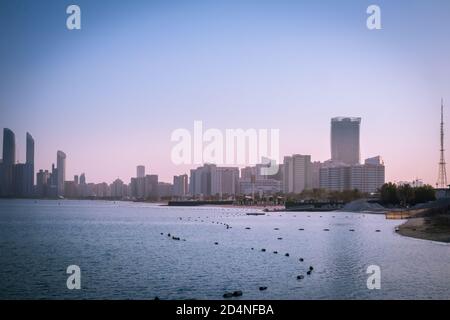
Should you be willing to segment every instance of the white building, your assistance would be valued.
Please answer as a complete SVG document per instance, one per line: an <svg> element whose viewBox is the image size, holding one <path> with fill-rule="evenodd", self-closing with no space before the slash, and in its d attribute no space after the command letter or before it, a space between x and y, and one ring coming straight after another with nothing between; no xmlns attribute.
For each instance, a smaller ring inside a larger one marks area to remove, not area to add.
<svg viewBox="0 0 450 320"><path fill-rule="evenodd" d="M159 197L163 198L167 198L172 196L173 194L173 185L169 183L162 182L158 182L157 186L158 190L157 193Z"/></svg>
<svg viewBox="0 0 450 320"><path fill-rule="evenodd" d="M136 176L138 178L144 178L145 176L145 166L143 165L138 165L136 168L137 171Z"/></svg>
<svg viewBox="0 0 450 320"><path fill-rule="evenodd" d="M117 198L121 198L125 196L124 193L124 184L122 180L118 179L116 179L111 185L110 187L111 191L111 197Z"/></svg>
<svg viewBox="0 0 450 320"><path fill-rule="evenodd" d="M212 170L217 166L213 164L206 164L196 169L190 169L189 186L189 194L195 197L198 196L212 196L211 183L211 178Z"/></svg>
<svg viewBox="0 0 450 320"><path fill-rule="evenodd" d="M385 182L385 168L382 160L380 156L372 158L366 159L364 165L356 165L351 167L351 172L350 189L357 189L364 193L375 193Z"/></svg>
<svg viewBox="0 0 450 320"><path fill-rule="evenodd" d="M320 174L320 188L330 191L342 191L350 189L350 167L342 162L329 160L325 162L319 170Z"/></svg>
<svg viewBox="0 0 450 320"><path fill-rule="evenodd" d="M282 182L274 179L259 179L255 180L247 179L241 179L239 185L239 193L243 195L253 195L259 194L266 195L270 195L278 193L282 191Z"/></svg>
<svg viewBox="0 0 450 320"><path fill-rule="evenodd" d="M173 179L173 196L178 197L183 197L187 195L188 193L188 176L189 175L185 174L184 175L174 176Z"/></svg>
<svg viewBox="0 0 450 320"><path fill-rule="evenodd" d="M284 157L283 168L284 168L283 183L283 191L286 193L300 193L304 190L310 188L311 179L310 175L311 165L311 155L294 155Z"/></svg>
<svg viewBox="0 0 450 320"><path fill-rule="evenodd" d="M220 198L225 195L232 196L236 195L238 193L239 185L239 169L235 167L218 167L214 166L211 170L211 195L219 195Z"/></svg>
<svg viewBox="0 0 450 320"><path fill-rule="evenodd" d="M385 182L385 166L380 156L372 158L366 159L364 164L348 165L342 162L329 160L330 161L325 162L320 170L320 188L332 191L337 191L352 190L356 189L364 193L375 193Z"/></svg>

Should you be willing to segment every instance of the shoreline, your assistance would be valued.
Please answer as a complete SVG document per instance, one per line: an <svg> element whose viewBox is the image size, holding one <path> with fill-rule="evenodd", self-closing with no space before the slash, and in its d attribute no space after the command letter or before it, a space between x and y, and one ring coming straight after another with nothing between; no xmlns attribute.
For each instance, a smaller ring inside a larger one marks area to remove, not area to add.
<svg viewBox="0 0 450 320"><path fill-rule="evenodd" d="M445 215L437 215L421 217L411 218L398 227L397 233L403 236L419 239L439 242L446 243L450 243L450 233L449 214Z"/></svg>

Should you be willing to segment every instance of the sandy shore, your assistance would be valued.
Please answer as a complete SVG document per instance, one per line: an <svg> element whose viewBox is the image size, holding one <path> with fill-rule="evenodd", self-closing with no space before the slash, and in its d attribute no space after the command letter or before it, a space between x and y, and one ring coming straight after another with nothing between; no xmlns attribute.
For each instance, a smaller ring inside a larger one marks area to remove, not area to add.
<svg viewBox="0 0 450 320"><path fill-rule="evenodd" d="M405 236L421 239L436 241L441 242L450 243L450 214L440 214L424 217L412 218L399 227L398 233Z"/></svg>

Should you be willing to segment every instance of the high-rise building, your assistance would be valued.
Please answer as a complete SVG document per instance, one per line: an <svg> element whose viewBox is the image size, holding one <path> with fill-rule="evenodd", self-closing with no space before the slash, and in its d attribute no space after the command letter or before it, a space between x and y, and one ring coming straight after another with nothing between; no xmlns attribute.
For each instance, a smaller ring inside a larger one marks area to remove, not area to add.
<svg viewBox="0 0 450 320"><path fill-rule="evenodd" d="M356 189L364 193L375 193L385 182L385 168L381 157L377 156L372 158L366 159L364 164L347 165L342 162L330 161L325 162L320 171L320 188L321 188L331 191L337 191L352 190Z"/></svg>
<svg viewBox="0 0 450 320"><path fill-rule="evenodd" d="M351 173L350 166L342 162L330 160L325 162L319 170L320 188L330 191L339 191L350 190L350 175Z"/></svg>
<svg viewBox="0 0 450 320"><path fill-rule="evenodd" d="M256 170L257 170L256 166L248 166L241 169L241 179L249 180L254 179L256 179Z"/></svg>
<svg viewBox="0 0 450 320"><path fill-rule="evenodd" d="M26 135L26 163L34 164L35 144L34 140L31 134L27 132Z"/></svg>
<svg viewBox="0 0 450 320"><path fill-rule="evenodd" d="M193 196L212 196L211 187L211 173L213 169L217 165L211 164L206 164L196 169L192 169L190 172L189 189L189 193Z"/></svg>
<svg viewBox="0 0 450 320"><path fill-rule="evenodd" d="M107 183L103 182L104 183L92 184L92 187L89 187L89 189L92 188L92 196L99 198L103 198L110 197L111 195L111 191L109 186Z"/></svg>
<svg viewBox="0 0 450 320"><path fill-rule="evenodd" d="M178 197L183 197L187 195L188 193L188 176L189 175L185 174L184 175L174 176L173 179L173 196Z"/></svg>
<svg viewBox="0 0 450 320"><path fill-rule="evenodd" d="M143 199L147 198L146 190L146 186L145 185L146 181L145 176L143 177L137 177L136 180L136 198L139 199Z"/></svg>
<svg viewBox="0 0 450 320"><path fill-rule="evenodd" d="M25 171L24 184L25 182L24 190L25 196L32 196L34 192L34 163L35 145L34 140L30 133L27 132L26 137L26 156Z"/></svg>
<svg viewBox="0 0 450 320"><path fill-rule="evenodd" d="M364 165L355 165L351 167L350 189L356 189L364 193L374 193L378 191L385 182L385 167L383 162L380 156L366 159Z"/></svg>
<svg viewBox="0 0 450 320"><path fill-rule="evenodd" d="M36 175L36 195L40 197L44 197L49 195L50 177L50 172L47 170L43 171L42 168Z"/></svg>
<svg viewBox="0 0 450 320"><path fill-rule="evenodd" d="M60 196L64 196L64 184L65 180L66 162L66 155L63 151L58 151L57 154L57 195Z"/></svg>
<svg viewBox="0 0 450 320"><path fill-rule="evenodd" d="M49 180L49 186L47 189L47 196L52 197L57 197L57 188L58 180L57 182L58 176L58 171L53 162Z"/></svg>
<svg viewBox="0 0 450 320"><path fill-rule="evenodd" d="M13 184L13 190L12 194L15 196L19 197L23 197L27 196L26 192L27 169L27 165L22 163L18 163L13 166L13 173L12 178Z"/></svg>
<svg viewBox="0 0 450 320"><path fill-rule="evenodd" d="M65 181L64 184L64 197L67 198L77 198L81 195L79 195L79 191L76 183L74 182L76 181Z"/></svg>
<svg viewBox="0 0 450 320"><path fill-rule="evenodd" d="M229 196L234 196L238 193L239 185L239 169L235 167L215 167L211 167L211 195L217 195L221 198L226 195Z"/></svg>
<svg viewBox="0 0 450 320"><path fill-rule="evenodd" d="M310 189L310 183L311 155L295 155L291 156L285 156L283 166L284 171L283 180L283 191L286 193L300 193L306 189Z"/></svg>
<svg viewBox="0 0 450 320"><path fill-rule="evenodd" d="M0 196L13 196L13 169L15 162L15 135L12 130L4 127L3 134L3 155L2 162L0 168Z"/></svg>
<svg viewBox="0 0 450 320"><path fill-rule="evenodd" d="M310 171L309 180L310 180L308 184L310 189L319 189L320 187L320 168L321 168L323 164L321 162L317 161L313 162L312 161L310 167Z"/></svg>
<svg viewBox="0 0 450 320"><path fill-rule="evenodd" d="M116 179L111 185L110 187L111 191L111 197L115 198L119 198L119 199L125 196L124 193L124 184L122 180L118 179Z"/></svg>
<svg viewBox="0 0 450 320"><path fill-rule="evenodd" d="M130 179L129 190L130 197L135 198L137 198L137 178L133 178L133 177Z"/></svg>
<svg viewBox="0 0 450 320"><path fill-rule="evenodd" d="M173 194L173 185L169 183L162 182L158 182L157 187L158 192L158 196L162 198L170 198Z"/></svg>
<svg viewBox="0 0 450 320"><path fill-rule="evenodd" d="M146 175L144 178L144 196L143 198L147 199L156 200L159 198L158 187L158 175ZM138 182L142 178L137 178ZM139 187L139 182L138 185Z"/></svg>
<svg viewBox="0 0 450 320"><path fill-rule="evenodd" d="M137 168L137 173L136 177L139 178L144 178L145 176L145 166L141 165L138 165Z"/></svg>
<svg viewBox="0 0 450 320"><path fill-rule="evenodd" d="M361 118L338 117L336 118L332 118L331 123L331 160L338 162L342 162L348 165L360 164L360 128Z"/></svg>
<svg viewBox="0 0 450 320"><path fill-rule="evenodd" d="M79 180L79 183L83 185L86 184L86 178L85 173L81 173Z"/></svg>
<svg viewBox="0 0 450 320"><path fill-rule="evenodd" d="M14 165L16 161L15 160L15 151L16 147L15 142L15 135L13 131L7 128L4 128L3 133L3 164L12 165Z"/></svg>

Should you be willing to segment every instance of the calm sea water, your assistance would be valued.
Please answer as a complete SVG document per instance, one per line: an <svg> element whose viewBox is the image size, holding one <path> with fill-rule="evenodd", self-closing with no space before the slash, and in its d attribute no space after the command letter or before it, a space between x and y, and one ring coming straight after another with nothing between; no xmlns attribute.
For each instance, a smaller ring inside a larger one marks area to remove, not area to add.
<svg viewBox="0 0 450 320"><path fill-rule="evenodd" d="M221 299L226 291L243 290L242 299L421 299L450 299L450 246L429 241L410 239L396 234L393 229L403 221L385 221L384 216L336 212L326 213L271 213L265 216L246 216L251 210L224 208L178 208L136 203L91 201L66 201L0 200L0 299L153 299L156 295L161 299ZM381 269L381 290L368 290L366 269L369 265L378 265ZM66 268L74 264L81 268L81 290L68 290ZM306 277L306 272L310 265L314 267L313 273ZM168 238L167 233L182 238L178 241ZM305 274L305 279L298 281L295 276ZM259 291L259 286L268 286L267 291Z"/></svg>

